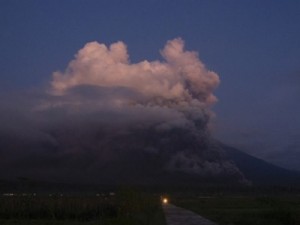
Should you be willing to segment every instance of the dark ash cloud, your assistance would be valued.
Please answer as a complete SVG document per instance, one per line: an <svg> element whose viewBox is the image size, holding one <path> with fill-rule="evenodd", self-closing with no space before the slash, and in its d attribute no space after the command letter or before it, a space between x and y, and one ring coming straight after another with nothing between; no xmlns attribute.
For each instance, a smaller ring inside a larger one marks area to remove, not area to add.
<svg viewBox="0 0 300 225"><path fill-rule="evenodd" d="M206 69L195 52L184 50L184 43L180 38L168 41L161 53L165 61L144 61L134 64L130 63L125 44L119 41L108 47L96 42L86 44L70 63L64 72L55 72L50 88L46 91L34 92L27 95L3 97L0 110L0 121L2 125L0 129L0 176L7 177L19 176L36 177L40 179L97 182L112 182L140 177L155 176L159 177L161 173L173 171L194 174L201 177L210 176L234 176L243 181L243 176L233 163L224 157L221 150L209 134L208 124L213 113L210 108L216 101L213 91L219 85L219 78L217 74Z"/></svg>

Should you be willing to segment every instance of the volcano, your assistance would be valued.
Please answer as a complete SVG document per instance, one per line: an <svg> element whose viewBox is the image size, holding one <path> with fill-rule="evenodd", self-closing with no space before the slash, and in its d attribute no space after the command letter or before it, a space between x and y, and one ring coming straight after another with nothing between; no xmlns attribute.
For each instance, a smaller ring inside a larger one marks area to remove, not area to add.
<svg viewBox="0 0 300 225"><path fill-rule="evenodd" d="M87 43L77 53L64 70L54 72L49 89L35 92L13 98L9 96L0 107L0 176L7 179L22 177L56 182L81 183L92 183L106 185L136 184L141 185L201 185L210 184L247 185L263 183L284 185L299 181L298 174L277 167L220 143L211 136L209 126L214 115L212 107L217 101L214 91L221 81L218 74L206 68L205 64L199 58L197 52L186 50L183 39L177 38L168 41L161 51L161 60L150 61L144 60L133 64L130 60L126 44L121 41L107 45L95 41Z"/></svg>
<svg viewBox="0 0 300 225"><path fill-rule="evenodd" d="M23 177L54 182L81 183L91 183L103 185L147 185L198 186L211 184L216 185L288 185L299 184L300 178L299 173L284 169L271 164L209 138L208 134L185 129L172 129L168 131L163 131L154 129L133 129L125 131L116 128L107 130L103 128L94 129L92 133L90 128L86 130L64 129L47 130L47 135L51 137L52 143L47 140L37 140L26 141L16 137L2 137L1 149L8 149L10 153L1 158L1 177L8 179Z"/></svg>

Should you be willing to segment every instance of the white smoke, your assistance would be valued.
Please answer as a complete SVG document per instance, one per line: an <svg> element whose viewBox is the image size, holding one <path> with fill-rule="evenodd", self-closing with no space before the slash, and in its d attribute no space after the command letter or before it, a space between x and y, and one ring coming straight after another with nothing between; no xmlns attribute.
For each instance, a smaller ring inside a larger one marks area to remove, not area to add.
<svg viewBox="0 0 300 225"><path fill-rule="evenodd" d="M217 101L212 91L219 85L219 78L217 74L206 69L204 65L199 59L197 53L184 50L184 41L179 38L167 42L161 53L165 62L155 61L150 62L146 60L135 64L130 63L126 45L122 42L111 44L108 48L106 45L93 42L88 43L79 51L74 60L70 62L65 72L54 72L52 82L53 92L58 95L63 95L70 89L80 85L91 85L109 88L116 87L121 87L129 89L139 93L156 104L161 105L171 104L192 105L197 105L201 107L206 107Z"/></svg>
<svg viewBox="0 0 300 225"><path fill-rule="evenodd" d="M235 166L222 157L218 149L214 150L211 146L212 139L207 131L207 125L212 114L210 107L217 100L213 92L220 82L217 74L208 70L198 57L196 52L184 50L184 40L179 38L168 41L161 53L164 61L144 61L137 63L130 63L126 45L120 41L109 46L95 42L88 43L80 50L69 64L64 72L54 72L51 84L50 94L40 95L29 105L25 107L31 114L28 124L33 120L37 130L43 134L43 140L37 141L30 138L27 142L32 154L41 155L45 162L60 161L62 167L72 168L80 164L87 170L96 171L112 160L119 162L119 158L128 157L133 159L144 152L148 155L157 154L161 160L158 165L167 170L176 170L201 175L208 174L217 175L236 170ZM22 154L15 154L23 157L20 161L28 162L28 154L25 150ZM38 167L40 162L28 163ZM19 146L10 148L18 152Z"/></svg>

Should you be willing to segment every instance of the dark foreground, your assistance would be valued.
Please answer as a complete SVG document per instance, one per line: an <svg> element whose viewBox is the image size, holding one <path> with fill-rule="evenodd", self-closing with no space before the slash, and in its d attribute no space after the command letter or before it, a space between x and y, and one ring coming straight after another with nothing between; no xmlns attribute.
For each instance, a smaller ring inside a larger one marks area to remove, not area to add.
<svg viewBox="0 0 300 225"><path fill-rule="evenodd" d="M165 224L164 216L160 202L159 196L152 195L129 190L123 190L116 193L103 193L91 196L80 196L50 195L36 196L32 195L28 196L22 196L22 194L17 196L4 196L0 197L0 224L3 225L89 225L95 224L102 225L161 225Z"/></svg>
<svg viewBox="0 0 300 225"><path fill-rule="evenodd" d="M300 195L258 196L208 196L203 196L199 195L189 196L188 197L183 195L174 199L173 203L179 206L197 213L221 225L265 225L269 224L276 225L300 225Z"/></svg>
<svg viewBox="0 0 300 225"><path fill-rule="evenodd" d="M24 194L20 193L16 195L0 195L0 225L91 225L95 224L102 225L165 225L166 221L161 202L161 195L159 191L146 191L148 192L134 191L126 188L115 192L102 192L90 194L71 195L65 194ZM220 225L300 225L300 195L296 192L292 193L284 191L283 193L277 192L276 193L251 191L237 194L237 192L225 193L221 191L210 192L190 191L185 190L169 193L169 199L172 204L192 211Z"/></svg>

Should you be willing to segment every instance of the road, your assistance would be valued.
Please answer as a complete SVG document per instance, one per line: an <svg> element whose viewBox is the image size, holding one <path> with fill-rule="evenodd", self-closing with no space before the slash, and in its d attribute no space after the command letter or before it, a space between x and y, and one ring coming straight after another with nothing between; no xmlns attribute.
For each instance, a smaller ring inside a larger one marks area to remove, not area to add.
<svg viewBox="0 0 300 225"><path fill-rule="evenodd" d="M217 224L195 213L185 209L175 206L171 204L163 204L163 209L165 214L167 225L217 225Z"/></svg>

